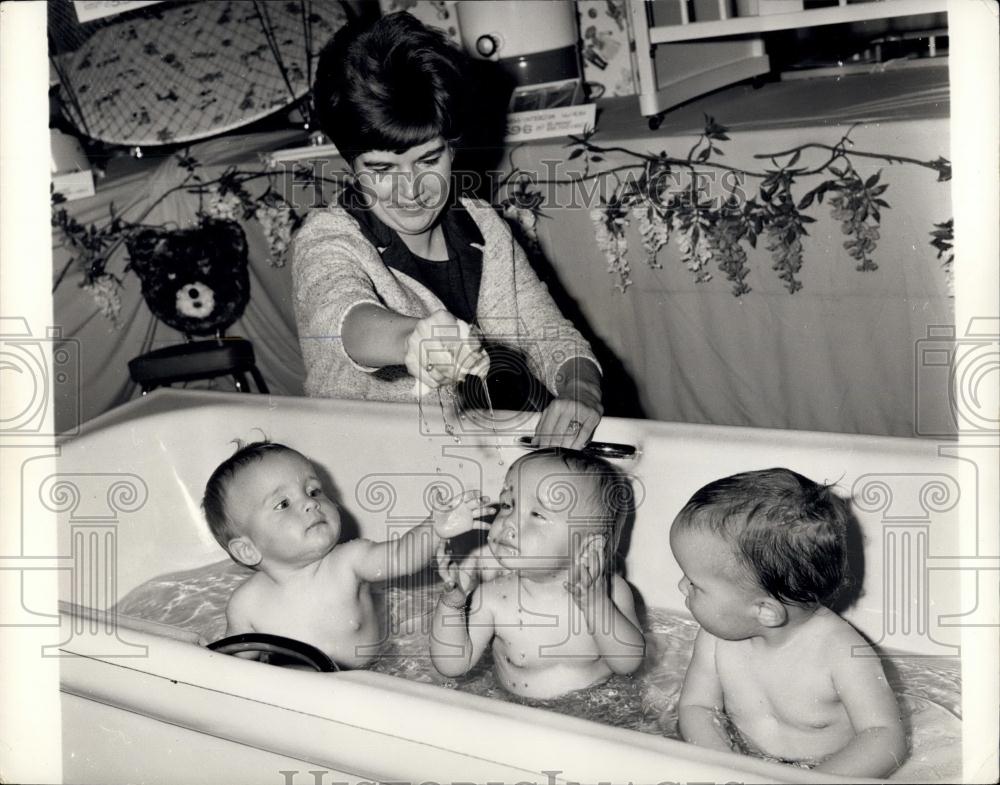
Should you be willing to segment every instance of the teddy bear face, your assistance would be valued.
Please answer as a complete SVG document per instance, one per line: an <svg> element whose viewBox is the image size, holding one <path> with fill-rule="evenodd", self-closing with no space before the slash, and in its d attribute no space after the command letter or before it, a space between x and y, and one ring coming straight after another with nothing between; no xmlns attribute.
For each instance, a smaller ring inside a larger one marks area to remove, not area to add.
<svg viewBox="0 0 1000 785"><path fill-rule="evenodd" d="M205 218L195 228L180 230L145 229L129 238L126 243L130 258L129 266L139 275L143 296L154 315L166 324L188 335L210 335L223 331L241 316L249 299L250 289L246 238L241 227L233 221Z"/></svg>

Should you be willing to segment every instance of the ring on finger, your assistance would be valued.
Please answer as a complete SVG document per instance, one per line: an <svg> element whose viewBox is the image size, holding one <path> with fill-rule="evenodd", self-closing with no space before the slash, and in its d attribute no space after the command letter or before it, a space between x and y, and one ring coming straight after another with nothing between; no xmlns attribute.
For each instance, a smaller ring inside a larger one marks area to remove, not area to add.
<svg viewBox="0 0 1000 785"><path fill-rule="evenodd" d="M582 427L583 423L573 418L568 424L566 430L570 433L575 433L579 431Z"/></svg>

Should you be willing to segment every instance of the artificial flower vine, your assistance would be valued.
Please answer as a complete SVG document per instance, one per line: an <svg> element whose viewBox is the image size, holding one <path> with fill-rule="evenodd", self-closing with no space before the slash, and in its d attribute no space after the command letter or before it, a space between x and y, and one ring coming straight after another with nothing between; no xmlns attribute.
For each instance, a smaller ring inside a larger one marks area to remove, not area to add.
<svg viewBox="0 0 1000 785"><path fill-rule="evenodd" d="M603 147L592 142L593 132L571 138L569 160L581 159L585 170L579 175L555 179L538 179L512 165L492 197L496 208L515 226L529 251L540 252L536 223L546 215L540 185L571 185L594 181L613 184L590 212L597 244L621 293L632 284L628 232L633 223L639 232L647 266L661 268L660 253L673 239L682 261L697 282L707 282L720 271L737 298L750 293L747 248L756 248L759 239L770 255L772 267L790 294L799 290L807 226L816 220L806 212L825 202L846 237L842 244L860 272L875 271L882 210L890 209L881 170L863 180L852 160L865 158L935 170L938 183L951 180L951 163L942 157L929 162L896 155L854 150L849 130L834 144L808 143L780 152L755 155L771 164L761 171L750 171L720 163L729 131L706 115L704 129L684 158L642 153L622 147ZM182 152L177 164L188 173L183 181L160 196L135 222L127 222L112 209L105 225L83 226L60 205L65 199L54 193L52 225L59 230L72 255L54 282L53 292L74 265L83 271L79 286L91 295L100 313L118 327L127 262L119 275L107 269L109 259L131 233L144 227L142 220L171 193L183 190L199 195L199 217L259 222L267 241L271 266L284 266L292 235L303 216L274 186L274 177L288 175L288 170L242 171L232 166L215 180L205 181L199 173L201 163ZM950 291L953 284L953 220L948 217L929 232ZM296 165L291 171L295 184L313 187L316 205L329 202L324 186L342 187L342 180L321 177L310 166ZM612 151L626 156L628 162L608 169L591 171ZM826 159L812 168L799 165L805 151L825 151ZM826 178L801 196L796 196L802 178L822 175ZM261 196L251 195L247 183L265 177L269 185ZM726 196L710 193L712 184L720 184ZM709 171L723 176L710 180L704 176ZM759 181L749 194L746 181Z"/></svg>
<svg viewBox="0 0 1000 785"><path fill-rule="evenodd" d="M111 207L108 221L102 225L84 225L71 216L62 204L66 200L56 192L52 196L53 211L51 223L61 234L64 246L70 250L70 258L57 277L52 291L58 288L71 268L78 267L82 273L79 286L93 298L99 312L117 329L122 305L121 290L131 266L127 261L120 273L109 272L108 265L112 256L132 233L148 227L143 222L153 209L171 194L182 190L199 196L198 217L238 221L258 221L269 247L269 263L275 267L284 267L293 232L301 222L303 215L275 188L275 177L288 175L288 171L272 169L247 171L230 167L214 180L206 181L200 174L201 162L186 153L176 155L178 166L187 173L182 182L163 193L134 221L126 221ZM291 172L297 185L311 185L318 194L329 181L339 187L338 181L319 176L308 166L298 165ZM263 194L255 196L245 187L250 181L266 179L267 187ZM178 308L190 310L191 306L179 302ZM198 303L208 302L203 297Z"/></svg>
<svg viewBox="0 0 1000 785"><path fill-rule="evenodd" d="M615 277L615 286L624 293L632 283L627 232L635 222L648 266L660 268L659 253L673 237L682 261L698 283L711 280L716 270L723 274L736 298L750 293L747 247L756 248L759 239L770 254L772 267L790 294L803 288L799 275L805 258L803 241L814 218L807 211L825 201L846 237L842 245L861 272L877 270L875 255L878 245L882 210L890 208L881 170L864 180L856 171L853 160L864 158L922 167L937 172L937 183L951 180L951 162L941 157L929 162L891 154L854 150L849 130L834 144L808 143L780 152L754 155L771 163L769 167L757 172L721 164L722 144L729 141L728 130L706 114L704 130L684 158L642 153L623 147L593 144L593 132L571 138L569 160L583 158L583 173L558 179L534 179L513 165L494 196L504 214L516 213L520 223L525 225L524 211L543 216L544 197L532 185L577 185L590 181L613 181L612 194L599 196L599 204L591 212L596 241L607 261L607 271ZM953 224L951 218L933 227L931 244L936 250L950 285L953 267ZM629 162L599 172L590 169L613 151L625 155ZM804 152L826 152L826 159L812 168L800 165ZM823 175L823 182L797 197L802 178ZM724 196L710 194L708 172L722 176L710 179L726 192ZM749 194L745 186L748 180L759 181Z"/></svg>

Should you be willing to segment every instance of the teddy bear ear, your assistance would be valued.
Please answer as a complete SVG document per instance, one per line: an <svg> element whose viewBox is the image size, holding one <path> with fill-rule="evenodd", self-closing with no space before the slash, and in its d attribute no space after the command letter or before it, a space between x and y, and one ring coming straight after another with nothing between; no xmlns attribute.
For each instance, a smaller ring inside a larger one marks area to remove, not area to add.
<svg viewBox="0 0 1000 785"><path fill-rule="evenodd" d="M166 242L166 238L159 231L152 229L145 229L127 238L126 243L130 259L130 265L142 274L149 268L150 264L162 250Z"/></svg>
<svg viewBox="0 0 1000 785"><path fill-rule="evenodd" d="M234 252L237 256L241 257L245 256L247 249L247 242L245 234L241 226L237 223L233 221L221 221L218 226L218 230L224 235L223 239Z"/></svg>

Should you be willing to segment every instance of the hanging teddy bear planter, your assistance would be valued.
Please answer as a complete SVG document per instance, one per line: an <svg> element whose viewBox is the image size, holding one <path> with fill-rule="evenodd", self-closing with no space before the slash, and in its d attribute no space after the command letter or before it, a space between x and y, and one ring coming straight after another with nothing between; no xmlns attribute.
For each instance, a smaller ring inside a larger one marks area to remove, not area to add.
<svg viewBox="0 0 1000 785"><path fill-rule="evenodd" d="M243 314L250 295L247 241L242 228L236 222L204 217L196 227L179 230L146 228L131 236L126 242L130 258L129 267L138 274L144 299L155 316L163 322L188 336L220 335Z"/></svg>

